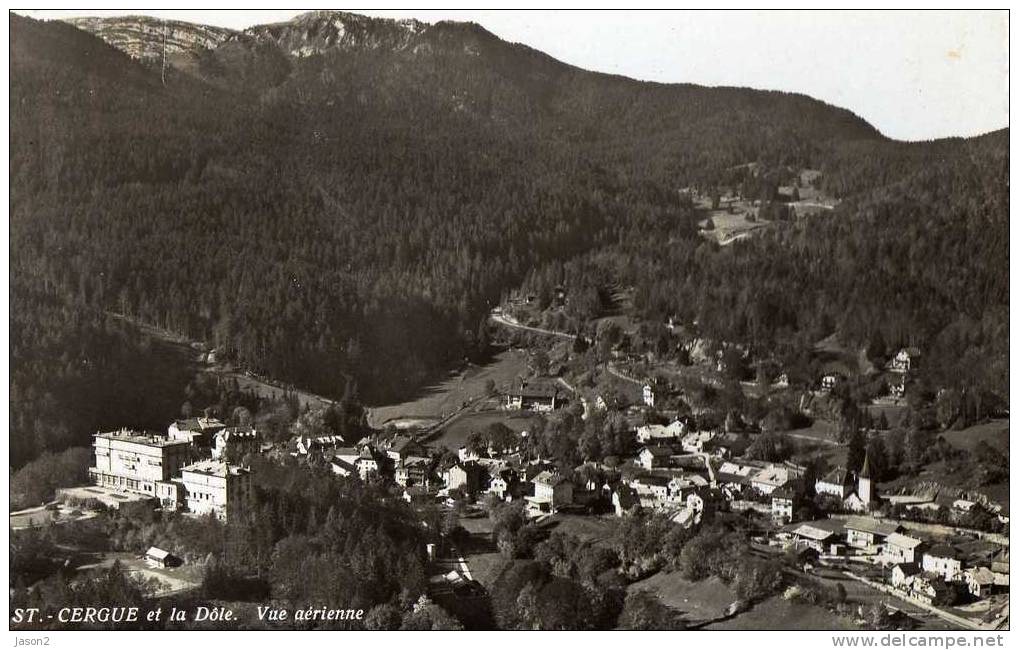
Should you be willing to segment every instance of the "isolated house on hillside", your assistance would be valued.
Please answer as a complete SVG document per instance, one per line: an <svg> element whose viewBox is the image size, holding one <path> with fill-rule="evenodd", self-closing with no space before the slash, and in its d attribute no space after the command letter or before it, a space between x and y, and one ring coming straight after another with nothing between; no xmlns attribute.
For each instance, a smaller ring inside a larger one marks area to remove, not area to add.
<svg viewBox="0 0 1019 650"><path fill-rule="evenodd" d="M567 399L555 382L547 380L522 380L506 394L505 403L505 408L513 410L529 410L541 412L551 411L566 405Z"/></svg>
<svg viewBox="0 0 1019 650"><path fill-rule="evenodd" d="M900 349L889 363L888 368L891 372L903 373L907 373L914 369L917 360L919 356L919 350L914 347Z"/></svg>

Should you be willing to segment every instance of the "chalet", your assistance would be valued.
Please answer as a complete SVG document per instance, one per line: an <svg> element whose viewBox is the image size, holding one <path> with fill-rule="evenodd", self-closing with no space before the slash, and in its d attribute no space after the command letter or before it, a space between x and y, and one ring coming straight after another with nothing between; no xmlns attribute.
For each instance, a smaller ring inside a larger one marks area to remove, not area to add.
<svg viewBox="0 0 1019 650"><path fill-rule="evenodd" d="M821 377L820 388L822 392L829 392L835 389L839 382L839 378L838 375L832 374L826 374Z"/></svg>
<svg viewBox="0 0 1019 650"><path fill-rule="evenodd" d="M654 408L663 396L665 391L663 389L658 383L647 383L643 386L642 393L644 404L649 407Z"/></svg>
<svg viewBox="0 0 1019 650"><path fill-rule="evenodd" d="M487 471L482 466L475 462L469 462L465 463L459 462L447 469L444 473L444 479L447 490L453 490L458 489L468 494L475 494L485 487L483 484L487 475Z"/></svg>
<svg viewBox="0 0 1019 650"><path fill-rule="evenodd" d="M907 586L909 594L912 598L929 605L940 604L945 603L951 599L951 588L941 579L936 577L932 579L924 573L920 573L907 579Z"/></svg>
<svg viewBox="0 0 1019 650"><path fill-rule="evenodd" d="M716 434L711 431L696 431L687 433L681 440L681 444L682 450L688 453L701 453L705 451L707 445L715 438Z"/></svg>
<svg viewBox="0 0 1019 650"><path fill-rule="evenodd" d="M529 410L541 412L548 412L565 406L567 400L556 384L548 380L529 380L521 379L516 388L509 391L506 396L505 408L513 410Z"/></svg>
<svg viewBox="0 0 1019 650"><path fill-rule="evenodd" d="M636 430L636 434L637 442L641 444L659 444L674 441L679 439L687 432L687 425L679 419L667 425L654 424L639 426Z"/></svg>
<svg viewBox="0 0 1019 650"><path fill-rule="evenodd" d="M919 560L919 550L923 543L922 540L898 533L893 533L888 535L885 541L885 555L888 560L897 564L916 564Z"/></svg>
<svg viewBox="0 0 1019 650"><path fill-rule="evenodd" d="M788 468L774 465L770 465L751 475L751 487L761 494L768 495L772 494L774 491L787 485L792 478L794 473Z"/></svg>
<svg viewBox="0 0 1019 650"><path fill-rule="evenodd" d="M533 481L535 488L534 496L531 498L532 502L539 504L548 504L552 512L562 506L571 504L573 500L573 484L559 473L546 470L538 474Z"/></svg>
<svg viewBox="0 0 1019 650"><path fill-rule="evenodd" d="M670 501L681 501L693 491L699 491L705 489L709 484L707 480L702 476L698 474L683 474L683 475L672 477L668 483L668 496Z"/></svg>
<svg viewBox="0 0 1019 650"><path fill-rule="evenodd" d="M905 590L908 590L911 582L910 578L920 573L920 569L918 565L914 563L901 563L894 566L891 571L891 583L893 587Z"/></svg>
<svg viewBox="0 0 1019 650"><path fill-rule="evenodd" d="M919 350L915 348L901 348L890 361L888 369L897 373L907 373L914 369L916 361L919 356Z"/></svg>
<svg viewBox="0 0 1019 650"><path fill-rule="evenodd" d="M379 459L374 448L369 445L363 445L360 449L358 457L355 461L354 464L357 469L359 477L363 480L367 480L370 475L378 472L380 468Z"/></svg>
<svg viewBox="0 0 1019 650"><path fill-rule="evenodd" d="M458 457L461 462L467 462L478 461L481 457L479 453L465 445L463 445L458 448L457 453Z"/></svg>
<svg viewBox="0 0 1019 650"><path fill-rule="evenodd" d="M823 528L818 525L805 523L798 526L790 531L795 546L800 547L811 548L820 553L824 552L826 546L837 539L835 532L827 527Z"/></svg>
<svg viewBox="0 0 1019 650"><path fill-rule="evenodd" d="M315 452L323 453L335 449L344 443L343 437L338 435L329 435L316 437L302 436L297 439L297 454L303 456Z"/></svg>
<svg viewBox="0 0 1019 650"><path fill-rule="evenodd" d="M670 494L670 479L664 476L646 475L642 475L629 482L629 485L636 491L639 496L649 496L653 497L656 503L664 503Z"/></svg>
<svg viewBox="0 0 1019 650"><path fill-rule="evenodd" d="M995 574L989 569L985 567L976 567L965 570L964 577L967 584L968 591L974 596L978 598L985 598L999 591Z"/></svg>
<svg viewBox="0 0 1019 650"><path fill-rule="evenodd" d="M772 516L775 521L782 523L788 523L792 521L794 517L794 507L795 495L791 489L784 487L771 492L771 504Z"/></svg>
<svg viewBox="0 0 1019 650"><path fill-rule="evenodd" d="M430 463L429 459L421 456L409 456L399 460L395 468L394 475L394 479L397 484L403 487L425 485L428 481L429 467Z"/></svg>
<svg viewBox="0 0 1019 650"><path fill-rule="evenodd" d="M656 468L668 466L670 458L673 454L672 448L664 445L652 445L643 447L638 454L638 461L641 467L649 470Z"/></svg>
<svg viewBox="0 0 1019 650"><path fill-rule="evenodd" d="M495 496L503 501L509 493L511 482L502 476L496 475L491 478L487 491Z"/></svg>
<svg viewBox="0 0 1019 650"><path fill-rule="evenodd" d="M972 501L961 499L956 499L952 504L952 509L960 513L965 514L970 512L976 505L976 503Z"/></svg>
<svg viewBox="0 0 1019 650"><path fill-rule="evenodd" d="M938 544L923 553L921 566L923 571L941 576L945 581L954 581L962 578L962 563L959 551L948 544Z"/></svg>
<svg viewBox="0 0 1019 650"><path fill-rule="evenodd" d="M330 459L330 469L335 474L343 477L347 477L358 474L357 467L351 462L344 457L335 455Z"/></svg>
<svg viewBox="0 0 1019 650"><path fill-rule="evenodd" d="M703 451L712 455L718 458L731 458L741 456L745 454L751 443L749 437L745 435L737 433L722 433L717 435L703 445Z"/></svg>
<svg viewBox="0 0 1019 650"><path fill-rule="evenodd" d="M415 456L420 457L425 455L425 450L423 446L412 438L408 436L400 435L396 435L386 444L386 455L395 462L399 462L411 456Z"/></svg>
<svg viewBox="0 0 1019 650"><path fill-rule="evenodd" d="M760 468L753 465L732 461L727 461L722 463L715 475L716 483L728 500L741 493L751 485L751 478Z"/></svg>
<svg viewBox="0 0 1019 650"><path fill-rule="evenodd" d="M888 537L900 529L899 525L883 523L869 517L851 517L846 520L845 524L847 544L862 549L873 548L884 544Z"/></svg>
<svg viewBox="0 0 1019 650"><path fill-rule="evenodd" d="M898 400L904 398L905 394L905 382L903 381L901 382L893 382L889 384L889 395L893 398Z"/></svg>

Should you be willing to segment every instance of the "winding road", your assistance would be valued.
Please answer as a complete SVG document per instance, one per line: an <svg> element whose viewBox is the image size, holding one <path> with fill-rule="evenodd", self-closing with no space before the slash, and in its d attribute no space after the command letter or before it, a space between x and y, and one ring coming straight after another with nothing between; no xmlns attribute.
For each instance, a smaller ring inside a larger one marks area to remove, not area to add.
<svg viewBox="0 0 1019 650"><path fill-rule="evenodd" d="M510 328L517 329L574 340L576 336L569 333L523 325L514 318L500 313L492 312L489 319L496 323Z"/></svg>

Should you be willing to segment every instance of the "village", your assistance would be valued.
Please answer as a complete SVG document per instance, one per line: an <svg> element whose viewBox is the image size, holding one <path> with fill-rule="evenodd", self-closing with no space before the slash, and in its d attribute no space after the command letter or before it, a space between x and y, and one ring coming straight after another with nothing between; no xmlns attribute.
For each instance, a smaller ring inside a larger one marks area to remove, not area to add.
<svg viewBox="0 0 1019 650"><path fill-rule="evenodd" d="M973 510L984 509L1007 527L1008 511L999 505L937 495L882 494L872 474L869 455L856 472L838 465L818 476L797 460L769 461L749 457L748 449L762 433L750 434L728 421L703 427L695 415L674 412L677 389L659 377L640 381L624 355L615 354L614 381L626 383L634 400L621 399L619 391L579 391L560 377L530 373L493 390L476 406L489 424L460 437L461 443L451 450L434 428L384 426L352 441L337 435L297 436L282 445L265 440L254 426L229 426L214 417L194 417L172 422L164 433L113 430L94 434L91 485L60 489L57 498L63 508L156 509L227 521L245 510L252 494L251 460L255 454L321 468L345 479L389 485L392 494L415 509L442 508L466 522L495 503L520 504L526 517L538 525L566 517L602 522L651 512L685 528L694 527L722 513L744 517L756 532L752 540L757 553L795 556L795 566L806 575L822 570L840 572L883 597L890 608L901 602L930 613L953 626L996 630L1008 622L1009 552L1007 535L969 529L959 523ZM526 426L570 414L583 420L614 411L627 423L626 455L567 467L554 457L543 458ZM461 587L473 580L470 555L452 546L445 561L428 552L441 569L432 581L441 589ZM907 377L916 352L900 350L886 369L892 376ZM811 392L820 398L835 389L842 377L825 373ZM947 513L934 525L901 514L931 510ZM173 560L165 550L152 548L146 560L163 568ZM784 389L789 380L783 375L773 378L773 387Z"/></svg>

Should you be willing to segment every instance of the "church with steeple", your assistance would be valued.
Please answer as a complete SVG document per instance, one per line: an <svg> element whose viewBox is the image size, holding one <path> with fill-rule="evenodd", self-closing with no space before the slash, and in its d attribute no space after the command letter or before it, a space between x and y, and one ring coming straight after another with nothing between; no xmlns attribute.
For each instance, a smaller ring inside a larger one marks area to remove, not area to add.
<svg viewBox="0 0 1019 650"><path fill-rule="evenodd" d="M868 452L865 456L862 468L855 476L843 467L837 467L815 483L815 493L822 495L829 495L841 500L844 508L854 512L865 512L869 510L872 502L876 501L877 497L873 482Z"/></svg>

